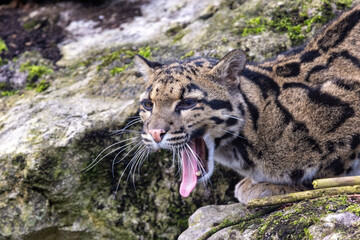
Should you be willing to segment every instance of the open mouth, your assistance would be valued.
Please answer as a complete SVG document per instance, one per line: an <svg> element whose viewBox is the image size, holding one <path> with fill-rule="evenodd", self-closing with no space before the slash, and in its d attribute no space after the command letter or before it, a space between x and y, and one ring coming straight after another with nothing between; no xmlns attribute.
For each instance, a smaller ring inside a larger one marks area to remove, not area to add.
<svg viewBox="0 0 360 240"><path fill-rule="evenodd" d="M180 187L180 195L187 198L195 187L198 181L202 181L206 180L211 176L213 169L213 148L209 145L213 144L207 144L206 138L195 138L190 141L189 145L190 149L186 149L182 151L182 181Z"/></svg>

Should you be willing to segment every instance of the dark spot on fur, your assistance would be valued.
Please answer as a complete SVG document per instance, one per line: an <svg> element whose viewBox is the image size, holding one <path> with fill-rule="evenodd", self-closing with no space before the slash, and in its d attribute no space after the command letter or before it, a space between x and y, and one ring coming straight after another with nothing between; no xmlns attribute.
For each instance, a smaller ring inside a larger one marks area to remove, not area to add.
<svg viewBox="0 0 360 240"><path fill-rule="evenodd" d="M314 67L308 72L308 73L304 80L307 82L311 81L310 80L311 75L313 74L321 71L328 68L327 66L322 65L318 65Z"/></svg>
<svg viewBox="0 0 360 240"><path fill-rule="evenodd" d="M232 142L233 145L237 147L237 149L245 163L243 167L245 171L246 170L247 170L254 166L254 162L249 158L248 149L250 149L252 148L252 144L246 139L240 138L235 138Z"/></svg>
<svg viewBox="0 0 360 240"><path fill-rule="evenodd" d="M197 90L202 92L206 98L207 94L208 96L207 92L203 91L199 86L193 83L191 83L186 86L186 87L189 93L190 92L194 90Z"/></svg>
<svg viewBox="0 0 360 240"><path fill-rule="evenodd" d="M190 81L194 80L189 76L187 74L186 78Z"/></svg>
<svg viewBox="0 0 360 240"><path fill-rule="evenodd" d="M276 69L276 73L278 76L285 77L294 77L299 75L300 71L300 64L296 62L291 62L293 63L288 63L283 66L278 66Z"/></svg>
<svg viewBox="0 0 360 240"><path fill-rule="evenodd" d="M338 98L329 94L321 92L320 88L316 87L311 89L308 94L309 99L315 103L320 105L334 107L341 108L339 109L342 113L340 119L337 120L339 121L335 121L331 129L328 130L327 133L335 131L336 129L342 125L345 121L353 116L355 112L354 111L348 103L343 102Z"/></svg>
<svg viewBox="0 0 360 240"><path fill-rule="evenodd" d="M204 61L196 61L195 64L197 67L203 67Z"/></svg>
<svg viewBox="0 0 360 240"><path fill-rule="evenodd" d="M206 130L206 126L203 126L195 130L191 133L191 135L190 139L199 138L203 136Z"/></svg>
<svg viewBox="0 0 360 240"><path fill-rule="evenodd" d="M226 125L229 126L235 125L238 121L236 120L238 119L230 118L226 120Z"/></svg>
<svg viewBox="0 0 360 240"><path fill-rule="evenodd" d="M212 120L217 124L221 124L225 121L224 120L217 117L211 117L210 120Z"/></svg>
<svg viewBox="0 0 360 240"><path fill-rule="evenodd" d="M334 171L335 175L339 175L343 173L345 171L343 162L342 162L340 157L339 157L334 160L324 169L329 170Z"/></svg>
<svg viewBox="0 0 360 240"><path fill-rule="evenodd" d="M215 147L216 149L219 145L220 146L222 140L232 137L233 135L229 133L224 134L223 136L216 138L215 139Z"/></svg>
<svg viewBox="0 0 360 240"><path fill-rule="evenodd" d="M248 99L244 93L243 92L243 97L246 104L250 113L251 118L253 123L253 127L256 132L257 130L257 121L259 117L259 112L255 105L251 102Z"/></svg>
<svg viewBox="0 0 360 240"><path fill-rule="evenodd" d="M338 98L327 93L322 92L321 90L321 86L317 87L313 87L313 88L301 83L286 83L283 85L283 89L292 88L300 88L306 90L308 94L309 100L316 104L324 106L327 106L338 109L337 112L342 112L337 120L337 122L335 119L331 128L327 130L327 134L334 131L344 123L345 121L353 116L355 112L354 111L348 103L343 102Z"/></svg>
<svg viewBox="0 0 360 240"><path fill-rule="evenodd" d="M258 86L262 93L263 98L265 99L272 93L278 96L280 92L280 89L276 82L271 78L265 75L258 72L252 71L247 68L245 68L242 72L243 75L248 79Z"/></svg>
<svg viewBox="0 0 360 240"><path fill-rule="evenodd" d="M350 143L351 147L352 151L353 150L358 147L358 146L360 143L360 135L358 134L354 134L356 135L353 135Z"/></svg>
<svg viewBox="0 0 360 240"><path fill-rule="evenodd" d="M329 141L325 143L326 148L329 154L334 152L335 150L335 143L331 141Z"/></svg>
<svg viewBox="0 0 360 240"><path fill-rule="evenodd" d="M241 102L238 106L238 108L240 111L243 117L244 115L245 117L245 109L242 103Z"/></svg>
<svg viewBox="0 0 360 240"><path fill-rule="evenodd" d="M233 154L235 159L239 159L238 158L237 152L235 148L231 149L233 150Z"/></svg>
<svg viewBox="0 0 360 240"><path fill-rule="evenodd" d="M152 84L148 86L146 90L147 93L148 91L148 93L152 91L153 85Z"/></svg>
<svg viewBox="0 0 360 240"><path fill-rule="evenodd" d="M193 74L193 75L197 76L196 70L192 68L190 68L190 69Z"/></svg>
<svg viewBox="0 0 360 240"><path fill-rule="evenodd" d="M305 53L301 55L300 59L301 63L304 63L311 62L321 55L318 50L310 50L312 51L305 52Z"/></svg>
<svg viewBox="0 0 360 240"><path fill-rule="evenodd" d="M263 70L270 72L272 72L272 67L267 67L259 65L256 67L258 67Z"/></svg>
<svg viewBox="0 0 360 240"><path fill-rule="evenodd" d="M355 151L354 153L353 153L348 157L352 160L354 160L356 157Z"/></svg>
<svg viewBox="0 0 360 240"><path fill-rule="evenodd" d="M292 131L294 132L298 131L302 131L308 133L309 131L305 124L299 122L295 122L293 123L293 127Z"/></svg>
<svg viewBox="0 0 360 240"><path fill-rule="evenodd" d="M185 88L182 88L181 91L180 95L180 99L184 99Z"/></svg>
<svg viewBox="0 0 360 240"><path fill-rule="evenodd" d="M293 170L290 175L290 178L296 183L300 182L301 179L304 175L304 171L300 169L295 169L297 170Z"/></svg>
<svg viewBox="0 0 360 240"><path fill-rule="evenodd" d="M353 12L340 21L336 23L336 25L326 30L324 35L318 42L318 46L325 52L334 47L343 41L351 30L352 30L354 26L356 26L359 21L360 17L360 13L359 10Z"/></svg>
<svg viewBox="0 0 360 240"><path fill-rule="evenodd" d="M351 61L353 65L354 64L356 67L360 68L360 63L359 59L352 55L347 51L342 51L341 54L341 56Z"/></svg>
<svg viewBox="0 0 360 240"><path fill-rule="evenodd" d="M307 90L310 88L310 87L305 84L296 82L287 82L289 83L284 83L282 87L284 88L282 89L295 88L301 88Z"/></svg>
<svg viewBox="0 0 360 240"><path fill-rule="evenodd" d="M217 100L213 100L209 101L203 100L204 103L208 105L208 106L214 110L224 109L228 109L230 111L234 110L233 109L231 104L230 101Z"/></svg>
<svg viewBox="0 0 360 240"><path fill-rule="evenodd" d="M277 100L276 99L275 103L277 107L278 107L281 112L283 116L283 121L285 125L289 124L294 118L292 114Z"/></svg>
<svg viewBox="0 0 360 240"><path fill-rule="evenodd" d="M322 152L322 151L319 145L315 139L309 136L307 136L304 140L308 142L309 146L314 151L316 151L321 154Z"/></svg>
<svg viewBox="0 0 360 240"><path fill-rule="evenodd" d="M187 137L185 136L177 136L179 137L175 137L167 139L167 141L171 142L172 141L176 141L183 140Z"/></svg>
<svg viewBox="0 0 360 240"><path fill-rule="evenodd" d="M335 85L348 91L352 91L356 89L354 88L359 88L359 84L357 83L348 83L341 79L335 79L334 81L333 79L333 84L335 84Z"/></svg>

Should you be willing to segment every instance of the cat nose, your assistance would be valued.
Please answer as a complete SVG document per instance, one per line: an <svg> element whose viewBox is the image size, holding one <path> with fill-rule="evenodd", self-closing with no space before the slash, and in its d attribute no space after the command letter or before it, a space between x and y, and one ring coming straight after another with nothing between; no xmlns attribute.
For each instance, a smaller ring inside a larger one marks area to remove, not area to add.
<svg viewBox="0 0 360 240"><path fill-rule="evenodd" d="M155 142L158 143L161 141L166 132L164 129L152 129L150 130L149 131L149 132L152 136Z"/></svg>

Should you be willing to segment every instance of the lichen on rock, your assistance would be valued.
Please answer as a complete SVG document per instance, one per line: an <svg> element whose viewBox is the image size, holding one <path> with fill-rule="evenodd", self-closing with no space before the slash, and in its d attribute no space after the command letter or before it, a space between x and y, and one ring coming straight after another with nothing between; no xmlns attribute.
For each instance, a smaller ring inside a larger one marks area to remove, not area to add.
<svg viewBox="0 0 360 240"><path fill-rule="evenodd" d="M181 198L178 192L179 176L171 154L165 151L150 155L148 160L143 162L140 170L136 169L129 176L126 170L132 155L127 156L120 162L116 164L126 153L114 158L119 150L134 137L129 149L138 141L136 131L141 130L141 123L134 124L126 134L113 134L128 124L137 113L138 97L144 88L144 82L138 75L132 61L136 53L160 62L165 62L192 56L204 56L221 57L231 49L238 48L245 50L250 61L262 61L290 48L295 44L288 31L264 23L257 31L250 31L244 36L244 30L251 24L255 26L259 21L251 21L262 16L276 23L274 14L281 7L282 13L291 12L287 23L300 24L291 16L299 16L303 9L299 1L223 1L219 0L193 1L182 1L180 5L177 1L155 0L141 5L141 13L112 29L100 27L99 23L107 19L76 19L70 23L68 17L79 9L79 4L59 3L32 10L22 21L31 32L39 23L31 20L51 15L51 22L58 21L57 26L65 26L68 34L59 46L63 56L56 64L35 51L27 51L12 59L7 59L0 68L0 92L6 92L0 96L0 239L175 239L189 227L203 234L212 230L211 239L242 237L250 239L254 236L274 236L290 231L284 226L291 226L290 220L298 223L299 231L290 233L305 237L316 236L317 226L323 225L322 236L328 236L333 229L327 223L349 217L346 227L350 227L354 237L359 233L353 226L357 222L359 211L357 200L340 206L343 197L299 203L289 208L259 216L239 204L201 207L188 221L189 216L202 206L210 204L229 204L234 202L233 190L240 177L231 171L218 167L220 173L215 173L208 185L199 185L189 198ZM308 1L309 19L320 14L318 6L328 5L330 12L346 9L351 1ZM33 82L40 90L26 88L26 80L31 69L26 70L26 66L45 66L48 71ZM316 219L309 211L309 220L291 212L305 211L302 207L321 202L329 208L309 209L320 214ZM311 31L300 28L305 33L299 44L323 25L313 20ZM82 171L98 156L103 159L87 171ZM337 236L347 236L347 231L338 228ZM217 232L213 229L218 226L225 227ZM187 230L181 237L186 239Z"/></svg>
<svg viewBox="0 0 360 240"><path fill-rule="evenodd" d="M358 229L360 222L359 215L348 210L359 205L360 200L357 195L353 196L342 196L324 197L312 200L308 200L293 204L284 208L270 207L259 209L247 209L244 205L236 204L221 206L209 206L198 209L189 219L189 229L180 235L179 239L185 240L189 239L209 239L213 240L228 239L331 239L336 236L339 239L356 239L360 233Z"/></svg>

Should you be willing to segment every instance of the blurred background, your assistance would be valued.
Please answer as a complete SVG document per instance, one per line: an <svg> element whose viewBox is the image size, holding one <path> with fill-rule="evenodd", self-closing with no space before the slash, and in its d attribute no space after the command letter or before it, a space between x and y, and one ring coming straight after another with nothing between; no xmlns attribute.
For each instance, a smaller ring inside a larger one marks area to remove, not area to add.
<svg viewBox="0 0 360 240"><path fill-rule="evenodd" d="M191 1L142 0L72 1L0 0L0 239L176 239L188 226L188 217L199 207L211 204L226 204L234 202L233 191L235 185L241 178L230 170L217 166L215 173L208 184L200 184L188 198L182 198L178 192L181 175L171 153L164 151L152 154L142 164L141 168L131 160L136 152L141 124L137 119L138 97L145 85L133 64L135 53L155 61L164 62L196 56L206 56L220 58L232 49L239 48L246 52L249 61L259 62L302 44L330 20L360 1L354 0L299 1L295 0L213 0ZM118 132L125 127L128 131ZM82 171L89 166L88 171Z"/></svg>

